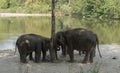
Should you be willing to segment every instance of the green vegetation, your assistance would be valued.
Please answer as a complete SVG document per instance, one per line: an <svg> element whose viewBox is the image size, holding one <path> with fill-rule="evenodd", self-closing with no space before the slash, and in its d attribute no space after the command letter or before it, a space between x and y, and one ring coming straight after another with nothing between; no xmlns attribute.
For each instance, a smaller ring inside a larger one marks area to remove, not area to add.
<svg viewBox="0 0 120 73"><path fill-rule="evenodd" d="M59 15L75 15L85 17L92 17L107 18L105 17L110 18L120 18L120 0L57 0L56 5L56 13ZM27 13L51 13L51 1L53 0L0 0L0 12L12 12Z"/></svg>
<svg viewBox="0 0 120 73"><path fill-rule="evenodd" d="M49 12L51 8L50 9L51 0L46 0L48 1L42 0L0 0L0 12L12 12L27 13L49 13Z"/></svg>
<svg viewBox="0 0 120 73"><path fill-rule="evenodd" d="M82 14L87 15L100 16L112 18L119 18L120 16L120 5L119 7L120 3L120 0L88 0L84 3L86 3L83 8L82 10Z"/></svg>

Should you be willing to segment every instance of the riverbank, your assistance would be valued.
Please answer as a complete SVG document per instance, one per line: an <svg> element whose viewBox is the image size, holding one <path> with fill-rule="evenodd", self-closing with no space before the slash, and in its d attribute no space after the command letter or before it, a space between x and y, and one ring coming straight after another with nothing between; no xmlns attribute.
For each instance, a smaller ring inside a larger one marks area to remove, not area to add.
<svg viewBox="0 0 120 73"><path fill-rule="evenodd" d="M0 13L0 17L21 17L25 16L23 17L28 16L51 16L51 14L31 14L19 13Z"/></svg>
<svg viewBox="0 0 120 73"><path fill-rule="evenodd" d="M74 63L70 63L63 61L60 57L58 58L62 61L58 63L52 63L48 62L44 63L35 63L31 61L28 62L30 63L25 64L21 64L19 61L19 55L18 53L14 55L14 50L4 50L0 51L0 73L92 73L96 71L99 71L97 72L96 73L100 72L98 73L120 73L120 45L113 44L109 44L107 45L100 45L100 50L102 54L102 56L104 57L100 58L97 50L96 51L96 55L94 59L94 62L90 64L82 64L81 62L84 56L84 55L79 56L78 52L75 51L75 55L74 53L75 59L76 60ZM69 59L68 55L67 57L67 61ZM59 55L62 53L60 52L59 52Z"/></svg>

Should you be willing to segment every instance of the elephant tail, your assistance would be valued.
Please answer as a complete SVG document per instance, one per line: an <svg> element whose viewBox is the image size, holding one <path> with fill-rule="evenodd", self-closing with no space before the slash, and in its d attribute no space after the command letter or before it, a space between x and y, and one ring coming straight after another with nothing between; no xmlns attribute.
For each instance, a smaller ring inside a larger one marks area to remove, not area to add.
<svg viewBox="0 0 120 73"><path fill-rule="evenodd" d="M96 38L96 42L99 54L100 58L102 58L102 56L100 52L99 45L99 41L97 36Z"/></svg>
<svg viewBox="0 0 120 73"><path fill-rule="evenodd" d="M16 54L17 50L18 46L17 48L17 43L15 46L14 56Z"/></svg>

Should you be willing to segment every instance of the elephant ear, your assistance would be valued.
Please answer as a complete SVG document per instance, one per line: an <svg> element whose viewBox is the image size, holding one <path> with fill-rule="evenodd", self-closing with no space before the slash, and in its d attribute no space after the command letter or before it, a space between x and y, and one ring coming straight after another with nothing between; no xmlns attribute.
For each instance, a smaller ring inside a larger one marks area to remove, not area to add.
<svg viewBox="0 0 120 73"><path fill-rule="evenodd" d="M64 33L62 32L58 32L56 36L56 40L58 44L62 44L63 43L65 39L64 38Z"/></svg>
<svg viewBox="0 0 120 73"><path fill-rule="evenodd" d="M65 34L62 32L60 36L60 40L59 40L61 44L64 44L65 42Z"/></svg>
<svg viewBox="0 0 120 73"><path fill-rule="evenodd" d="M63 43L64 42L64 38L63 35L60 35L59 41L61 42L59 43Z"/></svg>

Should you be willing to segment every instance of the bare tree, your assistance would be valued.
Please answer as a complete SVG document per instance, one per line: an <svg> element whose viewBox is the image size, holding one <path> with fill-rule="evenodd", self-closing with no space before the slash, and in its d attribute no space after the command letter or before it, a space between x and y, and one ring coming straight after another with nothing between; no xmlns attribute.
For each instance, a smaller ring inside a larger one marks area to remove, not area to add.
<svg viewBox="0 0 120 73"><path fill-rule="evenodd" d="M56 60L55 49L54 50L55 46L54 48L55 40L55 4L56 0L52 0L52 18L51 22L52 26L51 29L52 27L51 32L51 37L52 43L51 41L52 49L50 49L51 61L54 62Z"/></svg>

